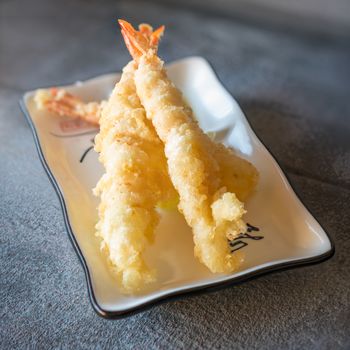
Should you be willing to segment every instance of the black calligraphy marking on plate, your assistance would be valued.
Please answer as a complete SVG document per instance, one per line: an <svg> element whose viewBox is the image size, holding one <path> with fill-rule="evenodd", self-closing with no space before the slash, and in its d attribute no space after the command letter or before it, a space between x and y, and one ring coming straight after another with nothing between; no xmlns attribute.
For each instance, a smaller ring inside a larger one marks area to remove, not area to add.
<svg viewBox="0 0 350 350"><path fill-rule="evenodd" d="M82 163L87 155L94 147L95 146L91 146L85 150L79 161L81 163Z"/></svg>
<svg viewBox="0 0 350 350"><path fill-rule="evenodd" d="M90 139L90 141L93 145L88 147L83 153L79 161L81 163L82 163L89 152L94 148L94 138Z"/></svg>
<svg viewBox="0 0 350 350"><path fill-rule="evenodd" d="M89 131L83 132L75 134L63 135L58 134L51 132L49 133L53 136L59 138L66 138L77 137L92 134L96 134L97 132L97 130L91 130ZM94 147L94 137L90 139L90 141L93 145L88 147L83 153L79 160L80 163L83 163L84 160L88 154Z"/></svg>
<svg viewBox="0 0 350 350"><path fill-rule="evenodd" d="M254 231L257 232L261 230L259 228L249 224L250 223L246 223L247 228L245 233L240 233L237 237L232 240L229 240L229 244L231 249L231 253L232 253L243 248L247 246L249 244L244 240L249 239L257 241L260 240L264 238L264 236L254 235L250 233Z"/></svg>

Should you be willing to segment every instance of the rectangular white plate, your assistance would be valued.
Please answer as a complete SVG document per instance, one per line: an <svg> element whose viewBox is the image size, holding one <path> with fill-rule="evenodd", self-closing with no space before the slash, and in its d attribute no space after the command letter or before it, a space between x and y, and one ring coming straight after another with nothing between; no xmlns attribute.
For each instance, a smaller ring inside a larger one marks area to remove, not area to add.
<svg viewBox="0 0 350 350"><path fill-rule="evenodd" d="M175 211L162 213L154 244L146 251L146 261L158 270L158 281L154 288L143 295L125 296L119 292L115 279L107 265L105 256L101 254L98 239L94 236L98 201L92 194L92 189L103 172L102 168L92 147L96 130L83 123L61 118L36 109L33 99L34 91L27 92L20 103L32 130L41 160L58 194L62 207L68 232L85 270L90 298L94 309L104 317L118 317L138 310L170 297L242 281L272 271L324 260L334 254L334 246L325 232L297 197L277 163L253 132L239 106L219 81L207 61L199 57L191 57L168 65L168 73L176 85L181 89L205 131L216 131L218 140L234 148L237 153L254 164L260 172L260 180L256 193L245 203L248 213L245 218L246 222L258 227L259 231L246 231L256 239L247 236L237 240L234 248L245 252L246 259L239 271L229 275L212 274L194 258L191 231L180 214ZM87 101L107 99L120 74L110 74L63 87Z"/></svg>

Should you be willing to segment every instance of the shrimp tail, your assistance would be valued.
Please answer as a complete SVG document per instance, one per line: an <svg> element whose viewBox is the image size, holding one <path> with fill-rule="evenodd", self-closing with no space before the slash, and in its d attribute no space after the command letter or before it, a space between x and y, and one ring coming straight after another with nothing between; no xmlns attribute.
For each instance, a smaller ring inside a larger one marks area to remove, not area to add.
<svg viewBox="0 0 350 350"><path fill-rule="evenodd" d="M145 54L148 50L152 49L156 54L158 47L159 41L163 34L165 29L164 24L154 31L150 25L146 24L139 24L139 32L128 22L119 18L118 22L121 28L121 32L124 39L126 45L131 55L137 63L141 56Z"/></svg>
<svg viewBox="0 0 350 350"><path fill-rule="evenodd" d="M99 126L99 121L101 109L104 103L93 102L85 103L79 98L75 96L63 89L53 88L47 89L38 89L34 98L36 105L39 110L47 110L60 116L66 116L73 119L81 119L95 126Z"/></svg>

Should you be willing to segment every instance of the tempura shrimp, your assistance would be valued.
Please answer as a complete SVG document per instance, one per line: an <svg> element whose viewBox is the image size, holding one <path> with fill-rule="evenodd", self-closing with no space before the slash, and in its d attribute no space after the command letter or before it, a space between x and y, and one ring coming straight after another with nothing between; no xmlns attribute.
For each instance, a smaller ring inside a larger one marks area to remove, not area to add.
<svg viewBox="0 0 350 350"><path fill-rule="evenodd" d="M194 233L195 255L213 272L232 272L240 265L242 258L238 255L231 254L226 240L235 237L244 230L245 225L242 218L245 212L243 203L239 200L234 192L230 192L225 185L217 154L222 152L222 146L218 147L199 127L193 116L191 109L184 100L181 93L170 80L167 75L162 62L153 48L151 40L133 28L127 21L119 20L128 50L138 65L135 75L135 83L138 95L146 111L148 117L152 122L158 135L164 144L170 178L180 197L179 208ZM251 166L251 173L256 176L256 170Z"/></svg>
<svg viewBox="0 0 350 350"><path fill-rule="evenodd" d="M136 65L130 62L123 74L125 81L118 84L127 85L126 89L120 86L120 90L116 94L125 97L137 103L126 108L127 113L122 116L118 115L107 118L107 123L100 122L105 125L105 134L103 138L110 140L106 144L115 142L123 143L130 130L133 137L143 132L148 135L152 135L152 144L157 146L151 151L152 147L148 148L147 156L152 157L158 167L149 178L150 182L158 180L158 188L155 183L153 188L157 187L160 192L153 199L153 204L158 197L158 203L175 203L177 196L169 179L166 160L163 154L159 154L159 150L164 153L161 142L151 123L146 120L145 112L136 94L136 88L133 81ZM131 258L125 265L117 261L123 253L123 248L115 251L116 257L112 258L111 249L113 237L108 237L107 228L117 224L121 226L126 225L127 237L132 231L132 219L126 214L125 219L121 219L124 215L124 211L130 203L124 197L121 203L126 203L126 207L115 207L120 217L106 223L109 219L101 219L97 226L99 235L103 238L103 244L109 253L112 264L120 277L125 290L131 292L141 289L142 285L154 279L154 274L145 265L141 256L146 244L147 239L131 252ZM244 200L254 189L257 181L257 173L255 168L248 162L236 156L234 152L220 144L213 143L212 147L214 156L219 165L222 182L230 192L234 192L240 200ZM39 90L35 96L35 100L38 108L48 110L62 116L81 119L95 125L99 125L102 109L106 102L99 103L95 102L85 103L75 96L62 89L53 88L48 90ZM112 213L114 204L108 201L117 189L112 189L111 183L115 177L112 170L110 175L103 178L109 178L108 185L104 185L102 178L96 190L101 192L100 218L105 217L103 213L108 207ZM117 127L116 132L122 130L121 125L127 121L127 116L133 108L139 110L139 115L144 124L140 123L141 130L137 131L129 127L127 132L122 131L120 135L110 136L111 132L107 130ZM158 30L158 34L151 39L152 33L152 27L145 25L140 25L140 32L145 35L155 48L162 29ZM118 109L117 105L125 107L125 100L120 101L121 96L114 98L114 108ZM117 165L116 175L122 183L128 174L119 174ZM148 207L149 212L154 219L154 227L157 221L157 213ZM125 251L122 260L126 260L131 251ZM113 118L121 120L123 122L113 125ZM144 237L151 236L153 229L151 224L149 232ZM135 262L131 262L135 252L138 257ZM116 147L116 153L125 146ZM138 197L143 196L139 187ZM132 141L133 146L141 146ZM112 149L111 144L105 147ZM127 195L128 188L123 195ZM141 118L142 112L145 117ZM145 196L144 201L149 197ZM112 96L115 95L116 88ZM136 187L134 183L131 187ZM117 195L121 194L117 190ZM132 158L136 160L137 156Z"/></svg>
<svg viewBox="0 0 350 350"><path fill-rule="evenodd" d="M96 227L98 235L102 237L104 243L109 252L110 259L121 278L122 284L126 292L134 292L142 289L143 285L155 280L155 272L148 268L143 260L142 255L148 241L152 239L154 230L158 222L157 203L165 198L174 196L174 191L167 173L166 162L162 145L144 111L137 96L134 81L135 62L131 62L124 68L120 82L115 87L109 100L102 110L100 122L100 132L95 139L95 150L100 153L99 159L105 167L106 172L96 186L95 193L101 197L101 202L99 208L99 221Z"/></svg>

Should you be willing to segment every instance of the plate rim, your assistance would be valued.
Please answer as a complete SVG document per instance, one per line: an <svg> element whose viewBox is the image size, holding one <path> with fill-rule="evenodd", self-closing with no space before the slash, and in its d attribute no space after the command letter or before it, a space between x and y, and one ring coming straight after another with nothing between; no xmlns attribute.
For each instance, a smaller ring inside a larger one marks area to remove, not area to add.
<svg viewBox="0 0 350 350"><path fill-rule="evenodd" d="M171 62L171 64L177 63L193 59L200 59L207 63L212 72L219 83L226 91L234 102L235 101L241 110L244 118L255 137L259 140L261 144L267 151L279 167L282 173L286 178L290 187L300 202L320 226L326 235L330 243L330 249L323 253L314 256L287 261L270 265L227 280L214 282L204 286L189 287L184 290L177 290L160 296L136 306L131 307L118 311L117 310L111 311L103 309L97 301L92 285L91 275L84 256L75 237L70 224L65 200L58 183L53 174L45 158L34 122L30 115L26 105L26 95L34 90L25 92L19 102L20 108L31 130L34 140L39 158L44 169L58 197L63 215L67 233L84 271L90 301L95 312L100 316L107 319L118 319L138 313L165 302L177 300L181 298L218 290L260 277L269 273L278 272L304 266L314 265L330 259L335 254L335 245L332 238L301 199L299 195L291 183L290 179L274 155L255 132L238 102L232 95L222 82L211 63L205 58L201 56L188 56ZM83 82L109 74L104 72L103 74L82 80ZM111 72L111 74L115 74L119 72ZM66 85L74 85L75 82Z"/></svg>

